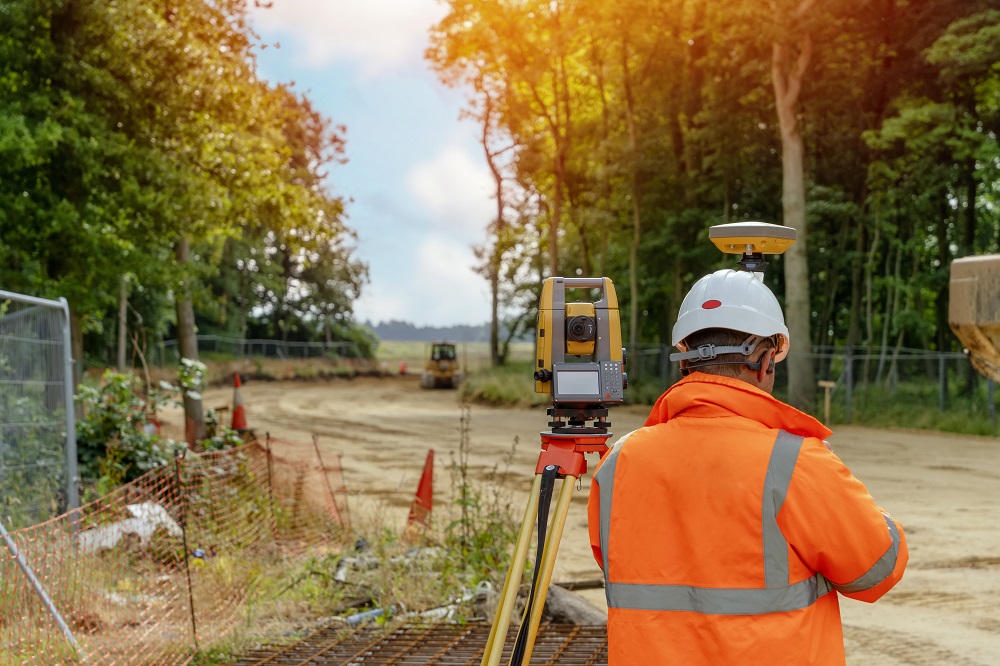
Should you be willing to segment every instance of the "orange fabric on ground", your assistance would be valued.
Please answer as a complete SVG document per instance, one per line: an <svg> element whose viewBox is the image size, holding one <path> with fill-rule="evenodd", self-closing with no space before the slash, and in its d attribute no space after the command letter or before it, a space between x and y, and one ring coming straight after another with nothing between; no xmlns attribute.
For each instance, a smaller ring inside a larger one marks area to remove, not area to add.
<svg viewBox="0 0 1000 666"><path fill-rule="evenodd" d="M695 372L666 391L653 408L645 426L619 441L615 466L606 576L607 583L741 590L766 588L762 517L766 473L779 429L804 437L776 521L786 543L788 580L780 584L790 586L820 574L835 586L845 586L866 575L891 550L892 540L886 516L864 487L822 441L831 432L816 420L743 381ZM614 608L609 600L609 654L611 666L646 664L845 664L837 591L829 591L808 606L796 610L755 614ZM847 592L848 596L873 602L901 578L908 556L901 526L894 522L900 537L893 570L869 589ZM600 483L595 475L588 506L591 544L599 564L603 566L600 536Z"/></svg>

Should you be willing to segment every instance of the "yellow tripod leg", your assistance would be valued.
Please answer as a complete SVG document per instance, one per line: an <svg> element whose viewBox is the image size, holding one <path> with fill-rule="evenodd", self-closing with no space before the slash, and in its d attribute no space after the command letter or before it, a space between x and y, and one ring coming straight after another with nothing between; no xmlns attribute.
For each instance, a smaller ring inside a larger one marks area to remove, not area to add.
<svg viewBox="0 0 1000 666"><path fill-rule="evenodd" d="M562 535L567 518L574 487L577 477L568 474L563 480L555 512L544 545L535 594L532 604L532 610L529 620L529 631L522 664L526 665L530 663L532 651L536 638Z"/></svg>
<svg viewBox="0 0 1000 666"><path fill-rule="evenodd" d="M502 655L511 617L524 568L532 536L540 498L541 474L535 474L523 520L502 591L500 604L497 609L485 649L481 666L498 666Z"/></svg>

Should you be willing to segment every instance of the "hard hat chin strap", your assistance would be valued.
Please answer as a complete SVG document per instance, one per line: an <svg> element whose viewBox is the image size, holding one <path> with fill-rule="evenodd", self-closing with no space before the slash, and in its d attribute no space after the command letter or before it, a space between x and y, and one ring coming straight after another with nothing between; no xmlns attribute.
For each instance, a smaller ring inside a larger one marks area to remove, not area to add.
<svg viewBox="0 0 1000 666"><path fill-rule="evenodd" d="M669 357L671 361L690 360L689 364L681 370L682 375L686 376L695 370L702 367L720 365L743 365L755 372L759 371L761 367L761 361L718 361L714 360L721 354L741 354L749 357L755 350L760 342L768 338L752 335L739 346L719 346L712 344L701 345L695 349L681 352L672 353ZM772 374L774 370L774 359L772 355L767 370L767 374Z"/></svg>

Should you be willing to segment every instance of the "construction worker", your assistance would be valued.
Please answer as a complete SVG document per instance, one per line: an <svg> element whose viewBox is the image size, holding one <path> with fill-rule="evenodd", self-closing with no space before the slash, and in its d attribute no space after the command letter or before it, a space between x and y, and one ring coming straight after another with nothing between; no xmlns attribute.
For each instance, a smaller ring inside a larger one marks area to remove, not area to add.
<svg viewBox="0 0 1000 666"><path fill-rule="evenodd" d="M608 612L609 665L846 664L837 593L871 603L900 581L908 556L902 527L881 508L824 441L832 432L814 418L773 398L774 366L788 355L790 339L778 301L766 286L751 273L723 269L699 280L684 299L672 336L684 377L658 399L643 427L618 440L595 471L588 507L591 546L605 577Z"/></svg>

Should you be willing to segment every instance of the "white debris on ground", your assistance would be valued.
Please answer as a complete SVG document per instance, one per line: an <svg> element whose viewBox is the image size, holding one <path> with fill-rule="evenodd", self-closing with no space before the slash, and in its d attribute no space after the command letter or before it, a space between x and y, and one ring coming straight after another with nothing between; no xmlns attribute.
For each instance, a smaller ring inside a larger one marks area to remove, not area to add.
<svg viewBox="0 0 1000 666"><path fill-rule="evenodd" d="M375 555L363 553L359 555L342 557L337 563L337 567L333 577L335 581L343 583L348 582L349 572L354 571L363 571L376 569L383 565L383 560ZM389 558L389 563L398 564L402 562L417 563L421 561L430 561L441 555L441 549L433 547L411 549L404 554ZM356 549L362 552L368 548L366 543Z"/></svg>
<svg viewBox="0 0 1000 666"><path fill-rule="evenodd" d="M152 536L158 529L163 528L171 536L180 538L184 535L180 527L160 504L152 502L145 502L137 504L129 504L125 507L134 517L82 531L76 537L78 548L85 553L94 553L115 548L126 534L138 536L141 548L146 548Z"/></svg>

